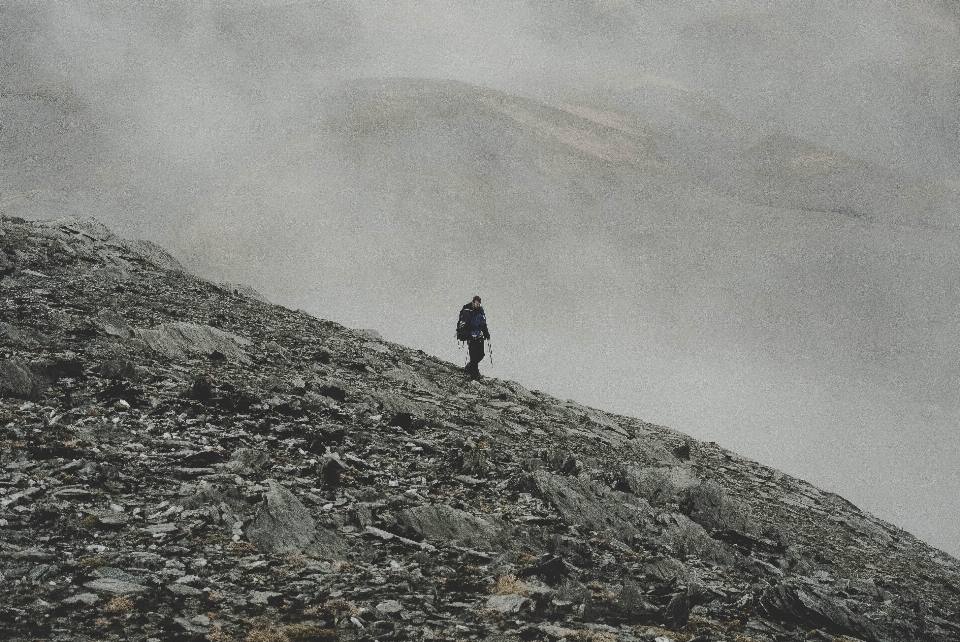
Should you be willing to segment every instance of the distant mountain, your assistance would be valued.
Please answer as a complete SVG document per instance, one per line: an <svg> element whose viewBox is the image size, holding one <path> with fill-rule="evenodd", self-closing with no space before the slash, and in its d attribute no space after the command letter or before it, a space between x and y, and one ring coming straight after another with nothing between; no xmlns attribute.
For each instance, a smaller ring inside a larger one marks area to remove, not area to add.
<svg viewBox="0 0 960 642"><path fill-rule="evenodd" d="M960 636L960 562L828 492L711 444L631 417L607 413L496 378L470 383L459 367L361 330L353 330L192 277L158 246L122 240L94 220L63 219L39 224L0 217L0 287L8 304L0 310L0 464L1 629L6 639L359 640L427 639L681 641L950 641Z"/></svg>

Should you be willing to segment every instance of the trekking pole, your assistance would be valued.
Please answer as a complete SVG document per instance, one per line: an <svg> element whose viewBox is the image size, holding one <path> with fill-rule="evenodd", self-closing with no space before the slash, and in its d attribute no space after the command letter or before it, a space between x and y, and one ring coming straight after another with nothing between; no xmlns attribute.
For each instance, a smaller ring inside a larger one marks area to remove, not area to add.
<svg viewBox="0 0 960 642"><path fill-rule="evenodd" d="M490 355L490 365L493 366L493 357L492 340L488 339L487 341L489 345Z"/></svg>

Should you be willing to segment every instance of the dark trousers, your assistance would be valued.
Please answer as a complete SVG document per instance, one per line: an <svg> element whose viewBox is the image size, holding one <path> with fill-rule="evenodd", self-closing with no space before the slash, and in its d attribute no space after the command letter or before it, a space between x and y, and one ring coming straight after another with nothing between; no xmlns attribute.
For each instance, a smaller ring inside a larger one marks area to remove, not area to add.
<svg viewBox="0 0 960 642"><path fill-rule="evenodd" d="M467 342L469 351L470 360L466 367L467 372L474 378L479 378L479 363L485 357L484 344L484 339L472 339Z"/></svg>

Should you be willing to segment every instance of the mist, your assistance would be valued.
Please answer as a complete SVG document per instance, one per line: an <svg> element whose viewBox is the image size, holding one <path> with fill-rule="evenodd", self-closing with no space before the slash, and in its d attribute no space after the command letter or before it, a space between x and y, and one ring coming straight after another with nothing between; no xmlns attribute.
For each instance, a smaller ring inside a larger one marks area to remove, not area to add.
<svg viewBox="0 0 960 642"><path fill-rule="evenodd" d="M159 241L204 277L250 283L273 301L354 326L457 362L451 317L474 294L482 294L494 336L491 374L599 407L640 417L722 445L835 492L955 555L960 554L960 492L956 348L960 151L960 22L955 3L848 2L833 7L791 2L439 2L356 2L0 3L0 212L23 217L95 216L122 234Z"/></svg>

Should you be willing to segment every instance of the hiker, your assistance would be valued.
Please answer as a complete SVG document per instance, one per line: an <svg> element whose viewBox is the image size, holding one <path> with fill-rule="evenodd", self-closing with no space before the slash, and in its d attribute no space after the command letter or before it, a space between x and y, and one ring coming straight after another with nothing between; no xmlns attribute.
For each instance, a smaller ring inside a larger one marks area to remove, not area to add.
<svg viewBox="0 0 960 642"><path fill-rule="evenodd" d="M460 313L457 329L457 339L466 342L469 350L470 362L466 365L465 370L472 380L480 380L479 363L485 357L484 341L490 339L490 334L487 325L484 311L481 305L481 296L474 296L471 302L463 306Z"/></svg>

